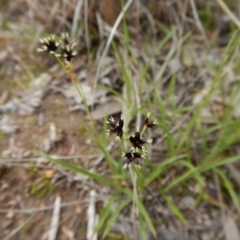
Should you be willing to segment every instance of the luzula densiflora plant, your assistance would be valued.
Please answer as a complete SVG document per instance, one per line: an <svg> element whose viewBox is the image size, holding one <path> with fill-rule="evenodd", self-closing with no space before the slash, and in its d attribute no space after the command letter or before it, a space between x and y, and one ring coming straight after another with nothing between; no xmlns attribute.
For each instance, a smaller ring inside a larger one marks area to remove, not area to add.
<svg viewBox="0 0 240 240"><path fill-rule="evenodd" d="M125 151L121 154L124 159L124 164L123 169L127 169L130 164L134 163L137 168L141 170L141 165L139 159L146 157L146 150L144 145L152 142L152 139L145 140L143 136L147 128L152 128L158 121L150 121L149 116L150 118L150 113L147 113L143 123L142 129L140 132L140 126L136 127L136 131L134 133L130 134L123 131L124 127L124 120L122 116L117 122L113 117L109 117L107 123L110 127L106 134L107 136L111 135L116 134L116 140L121 141L122 138L127 139L131 146L128 151ZM39 52L45 52L53 55L62 60L63 59L65 64L65 68L69 70L71 60L75 57L77 53L74 49L76 45L75 40L70 40L68 34L64 32L60 38L56 38L54 34L49 36L50 37L42 38L39 41L42 46L36 50ZM71 77L72 72L70 67L69 75L71 79L76 79Z"/></svg>

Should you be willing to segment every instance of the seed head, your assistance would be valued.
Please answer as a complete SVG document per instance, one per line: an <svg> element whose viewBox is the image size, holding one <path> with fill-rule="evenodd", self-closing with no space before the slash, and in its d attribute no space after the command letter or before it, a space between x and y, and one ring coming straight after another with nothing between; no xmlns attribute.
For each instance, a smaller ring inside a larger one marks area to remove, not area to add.
<svg viewBox="0 0 240 240"><path fill-rule="evenodd" d="M120 140L123 134L123 132L124 120L122 116L121 115L121 119L120 120L116 122L113 117L110 117L107 122L110 126L110 127L109 131L108 129L106 135L109 136L111 134L115 134L117 135L116 140Z"/></svg>
<svg viewBox="0 0 240 240"><path fill-rule="evenodd" d="M153 126L157 124L157 120L153 121L153 122L149 120L149 116L152 114L148 112L147 115L147 116L144 121L144 126L148 128L152 128Z"/></svg>
<svg viewBox="0 0 240 240"><path fill-rule="evenodd" d="M72 58L76 56L77 52L73 50L76 44L74 40L72 41L71 42L67 33L63 33L62 36L62 52L61 56L67 60L67 62L70 62Z"/></svg>
<svg viewBox="0 0 240 240"><path fill-rule="evenodd" d="M55 37L54 35L50 35L50 36L46 38L42 38L38 41L43 45L41 47L36 50L39 52L48 52L52 54L56 54L55 53L57 50L60 43L56 40L55 41Z"/></svg>
<svg viewBox="0 0 240 240"><path fill-rule="evenodd" d="M141 166L138 159L142 157L143 158L146 156L142 155L138 152L128 152L124 153L123 151L122 156L125 157L125 161L124 159L125 165L124 163L123 169L126 169L129 165L130 164L133 162L140 170L141 168Z"/></svg>
<svg viewBox="0 0 240 240"><path fill-rule="evenodd" d="M130 137L129 139L133 147L133 148L137 148L141 150L142 150L144 146L143 145L148 142L146 141L140 137L140 132L137 132L131 136Z"/></svg>

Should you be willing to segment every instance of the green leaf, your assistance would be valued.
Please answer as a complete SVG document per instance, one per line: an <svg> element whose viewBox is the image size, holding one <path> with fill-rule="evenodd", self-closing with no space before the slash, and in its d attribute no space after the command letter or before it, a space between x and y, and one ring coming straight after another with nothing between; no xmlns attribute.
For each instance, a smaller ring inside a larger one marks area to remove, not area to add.
<svg viewBox="0 0 240 240"><path fill-rule="evenodd" d="M98 224L96 227L96 232L100 231L99 230L105 222L107 217L108 217L109 214L114 203L119 196L118 195L114 195L109 201L107 205L101 214Z"/></svg>
<svg viewBox="0 0 240 240"><path fill-rule="evenodd" d="M201 173L208 171L221 166L238 161L240 160L240 156L233 156L235 157L230 157L222 160L220 161L205 163L199 166L194 169L191 169L184 174L173 180L163 191L164 192L168 191L182 182L185 181L193 176L196 172Z"/></svg>
<svg viewBox="0 0 240 240"><path fill-rule="evenodd" d="M231 182L228 178L224 172L219 169L215 169L215 170L218 174L222 180L225 186L225 187L227 190L232 199L232 201L233 201L235 205L239 212L240 210L240 201L238 195L237 195Z"/></svg>
<svg viewBox="0 0 240 240"><path fill-rule="evenodd" d="M186 219L180 210L174 202L171 197L165 195L164 198L168 205L171 210L182 223L187 224L188 224L187 220Z"/></svg>
<svg viewBox="0 0 240 240"><path fill-rule="evenodd" d="M145 64L144 68L139 70L141 71L140 77L141 76L145 76L147 73L151 64L153 59L155 59L157 55L158 55L160 51L163 47L169 40L170 39L176 34L176 28L172 28L159 43L155 49L153 51L148 60Z"/></svg>
<svg viewBox="0 0 240 240"><path fill-rule="evenodd" d="M102 238L104 239L107 235L111 229L111 228L119 214L122 209L131 202L131 199L127 199L123 201L122 201L120 205L118 205L113 214L110 218L104 231L103 236Z"/></svg>
<svg viewBox="0 0 240 240"><path fill-rule="evenodd" d="M177 147L177 152L181 149L183 145L186 140L190 135L190 133L195 125L201 113L203 108L209 103L209 100L212 95L216 89L218 83L220 82L222 75L223 70L233 53L239 43L239 37L237 32L235 32L229 42L227 47L224 52L223 56L221 59L220 65L216 73L215 74L214 78L210 87L210 89L206 95L203 99L196 107L193 115L188 124L183 136L182 136Z"/></svg>
<svg viewBox="0 0 240 240"><path fill-rule="evenodd" d="M65 168L74 172L82 174L89 177L90 178L98 181L110 186L115 186L111 179L106 178L97 174L91 173L88 171L84 169L77 167L76 166L66 162L60 160L54 159L47 155L38 152L36 154L41 156L56 164L61 166Z"/></svg>
<svg viewBox="0 0 240 240"><path fill-rule="evenodd" d="M197 182L198 182L201 187L204 187L205 183L204 184L204 180L201 175L198 171L195 171L196 169L196 167L192 164L190 162L186 161L182 160L184 161L179 161L178 163L183 165L189 169L193 171L194 171L193 178L195 178Z"/></svg>
<svg viewBox="0 0 240 240"><path fill-rule="evenodd" d="M199 166L199 170L201 173L207 171L208 171L215 168L231 163L233 163L240 160L240 156L239 155L237 156L229 157L224 159L220 161L211 162L207 163L209 164L205 163L203 165Z"/></svg>
<svg viewBox="0 0 240 240"><path fill-rule="evenodd" d="M166 166L171 164L180 159L184 157L186 155L181 155L179 156L170 158L166 160L165 160L154 169L151 172L145 179L144 184L144 186L147 186L149 184L156 178L164 171Z"/></svg>
<svg viewBox="0 0 240 240"><path fill-rule="evenodd" d="M3 240L13 239L11 238L18 232L27 224L28 224L28 222L32 219L33 215L32 215L25 220L25 221L12 231L5 237L4 236Z"/></svg>
<svg viewBox="0 0 240 240"><path fill-rule="evenodd" d="M156 236L156 231L153 224L151 219L146 209L140 200L138 198L137 204L139 208L140 212L148 225L148 226L150 230L156 238L157 234Z"/></svg>
<svg viewBox="0 0 240 240"><path fill-rule="evenodd" d="M140 213L139 219L140 231L141 235L141 239L143 240L147 240L148 239L147 234L146 228L144 222L143 217Z"/></svg>

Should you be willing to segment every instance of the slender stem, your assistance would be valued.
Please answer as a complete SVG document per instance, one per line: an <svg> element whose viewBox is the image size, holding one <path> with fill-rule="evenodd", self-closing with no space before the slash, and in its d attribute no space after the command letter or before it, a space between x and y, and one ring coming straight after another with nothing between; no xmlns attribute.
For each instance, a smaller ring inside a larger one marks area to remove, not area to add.
<svg viewBox="0 0 240 240"><path fill-rule="evenodd" d="M74 72L73 71L72 66L70 63L68 68L69 72L68 73L71 80L77 90L79 94L82 99L83 102L89 118L92 126L94 129L94 121L91 114L89 107L88 107L86 98L83 90L81 86L82 85L77 84Z"/></svg>
<svg viewBox="0 0 240 240"><path fill-rule="evenodd" d="M240 22L237 17L233 14L227 6L224 1L220 0L215 0L219 5L222 9L229 17L240 30Z"/></svg>
<svg viewBox="0 0 240 240"><path fill-rule="evenodd" d="M59 63L64 71L68 74L68 72L64 64L61 59L57 56L55 55L56 58Z"/></svg>
<svg viewBox="0 0 240 240"><path fill-rule="evenodd" d="M139 213L138 204L137 205L138 197L137 182L137 175L134 170L133 172L132 165L129 166L129 167L131 179L132 179L133 187L133 201L132 205L133 213L135 214L135 210L136 210L136 214L138 217ZM136 220L135 219L135 215L134 216L133 214L133 220ZM135 222L135 221L132 221L134 222Z"/></svg>
<svg viewBox="0 0 240 240"><path fill-rule="evenodd" d="M143 135L146 129L147 129L146 126L144 126L140 134L141 139Z"/></svg>
<svg viewBox="0 0 240 240"><path fill-rule="evenodd" d="M74 72L72 68L72 64L71 63L65 64L63 62L57 55L56 57L59 63L64 70L68 75L71 81L74 85L80 97L81 97L89 118L92 126L94 129L94 121L92 117L91 113L87 104L86 98L83 90L81 86L82 85L77 84L76 78Z"/></svg>

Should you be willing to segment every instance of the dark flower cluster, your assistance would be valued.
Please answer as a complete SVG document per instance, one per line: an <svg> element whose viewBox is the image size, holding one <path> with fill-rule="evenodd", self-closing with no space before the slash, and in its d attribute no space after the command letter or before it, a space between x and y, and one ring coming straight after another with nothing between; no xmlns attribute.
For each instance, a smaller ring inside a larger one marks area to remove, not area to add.
<svg viewBox="0 0 240 240"><path fill-rule="evenodd" d="M153 126L157 124L157 120L154 120L153 122L149 120L149 117L151 113L149 113L148 111L147 116L144 121L144 126L148 128L152 128Z"/></svg>
<svg viewBox="0 0 240 240"><path fill-rule="evenodd" d="M107 122L110 126L111 128L108 130L107 131L106 135L109 136L111 134L115 134L117 135L116 140L120 140L123 134L123 130L124 122L122 115L121 118L118 122L115 122L114 118L112 117L111 116Z"/></svg>
<svg viewBox="0 0 240 240"><path fill-rule="evenodd" d="M72 58L76 56L77 52L72 50L74 49L75 45L76 47L76 42L73 40L72 42L70 41L67 33L63 34L62 35L62 57L66 59L69 63L70 62Z"/></svg>
<svg viewBox="0 0 240 240"><path fill-rule="evenodd" d="M156 120L153 122L149 120L150 113L148 113L147 116L144 121L142 130L141 133L138 126L136 132L129 136L127 133L125 133L123 129L124 125L124 120L122 116L121 116L120 120L116 121L115 121L113 117L110 117L107 122L108 125L109 123L110 128L105 135L109 136L111 134L116 134L116 140L122 141L121 140L122 136L124 136L130 142L131 146L131 147L130 151L124 152L123 151L122 155L125 159L124 160L125 165L124 163L123 169L127 169L127 167L133 162L140 170L141 166L138 159L143 158L145 158L147 152L144 146L144 144L153 142L152 141L152 139L146 140L142 137L142 136L144 132L147 128L152 128L157 122Z"/></svg>
<svg viewBox="0 0 240 240"><path fill-rule="evenodd" d="M38 41L42 44L41 48L38 48L37 51L40 52L47 52L52 54L56 54L55 53L57 50L60 43L59 42L55 40L55 36L54 35L50 35L50 36L46 38L42 38Z"/></svg>
<svg viewBox="0 0 240 240"><path fill-rule="evenodd" d="M141 166L138 159L143 158L145 158L145 155L138 152L124 152L123 151L122 156L125 157L125 161L124 159L125 165L124 163L123 169L127 169L127 168L129 165L130 164L133 162L140 170L141 168Z"/></svg>
<svg viewBox="0 0 240 240"><path fill-rule="evenodd" d="M73 50L75 49L73 48L77 45L76 44L74 40L71 41L67 33L63 33L61 36L61 37L58 41L53 34L48 37L44 38L42 38L38 41L42 44L40 48L37 49L38 52L46 52L52 54L53 54L58 57L60 57L66 60L67 64L68 63L72 60L72 58L76 56L77 52Z"/></svg>

